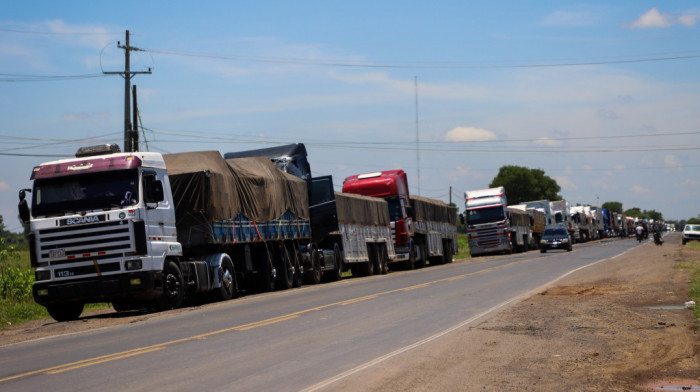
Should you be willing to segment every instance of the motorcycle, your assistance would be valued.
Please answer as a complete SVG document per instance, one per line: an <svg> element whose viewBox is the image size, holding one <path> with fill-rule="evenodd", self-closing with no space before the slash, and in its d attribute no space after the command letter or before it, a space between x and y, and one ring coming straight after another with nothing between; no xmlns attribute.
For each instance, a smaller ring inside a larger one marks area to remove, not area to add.
<svg viewBox="0 0 700 392"><path fill-rule="evenodd" d="M654 234L654 243L659 246L663 245L663 239L662 239L660 234Z"/></svg>
<svg viewBox="0 0 700 392"><path fill-rule="evenodd" d="M643 233L637 233L636 236L636 238L640 244L643 241L644 237Z"/></svg>

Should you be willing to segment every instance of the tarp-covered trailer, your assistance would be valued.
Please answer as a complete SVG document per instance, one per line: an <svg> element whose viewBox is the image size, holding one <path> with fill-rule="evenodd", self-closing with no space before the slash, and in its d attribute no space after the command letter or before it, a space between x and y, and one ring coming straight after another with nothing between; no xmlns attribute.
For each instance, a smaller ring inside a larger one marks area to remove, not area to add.
<svg viewBox="0 0 700 392"><path fill-rule="evenodd" d="M278 287L287 288L300 281L300 262L298 244L299 240L308 240L311 236L309 218L307 185L305 181L281 171L267 158L241 158L225 160L218 151L200 151L164 155L175 206L178 241L182 244L184 256L201 254L204 249L211 251L223 251L231 256L237 273L250 287L268 291L274 289L276 280Z"/></svg>
<svg viewBox="0 0 700 392"><path fill-rule="evenodd" d="M425 265L426 259L430 260L431 264L440 264L452 262L452 256L458 252L456 221L457 217L457 208L438 200L417 196L410 196L414 214L414 235L412 240L418 244L417 248L422 254L417 256L419 267Z"/></svg>

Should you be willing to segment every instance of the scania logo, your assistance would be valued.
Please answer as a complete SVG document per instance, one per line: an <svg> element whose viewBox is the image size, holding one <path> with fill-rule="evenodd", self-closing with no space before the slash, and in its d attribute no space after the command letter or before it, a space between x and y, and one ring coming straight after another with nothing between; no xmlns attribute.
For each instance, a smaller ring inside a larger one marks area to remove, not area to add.
<svg viewBox="0 0 700 392"><path fill-rule="evenodd" d="M90 223L99 221L99 217L97 216L87 216L89 217L71 218L66 219L66 224L69 225L77 224Z"/></svg>
<svg viewBox="0 0 700 392"><path fill-rule="evenodd" d="M95 216L89 216L73 218L68 218L61 220L60 225L65 226L90 223L105 221L105 215L97 215Z"/></svg>

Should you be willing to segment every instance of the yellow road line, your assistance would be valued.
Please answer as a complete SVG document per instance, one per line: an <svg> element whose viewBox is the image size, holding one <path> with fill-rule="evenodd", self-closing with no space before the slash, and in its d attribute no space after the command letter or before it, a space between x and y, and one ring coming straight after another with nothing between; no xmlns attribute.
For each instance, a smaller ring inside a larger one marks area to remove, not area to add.
<svg viewBox="0 0 700 392"><path fill-rule="evenodd" d="M328 304L247 324L231 327L193 336L120 352L74 362L53 367L23 373L0 379L0 383L42 373L47 374L55 374L139 355L154 352L175 344L195 340L204 339L208 337L234 331L245 331L294 319L304 314L335 306L342 306L364 301L399 292L415 290L444 282L460 280L472 276L483 274L516 265L526 263L533 260L522 260L477 271L402 288L382 292L370 295Z"/></svg>

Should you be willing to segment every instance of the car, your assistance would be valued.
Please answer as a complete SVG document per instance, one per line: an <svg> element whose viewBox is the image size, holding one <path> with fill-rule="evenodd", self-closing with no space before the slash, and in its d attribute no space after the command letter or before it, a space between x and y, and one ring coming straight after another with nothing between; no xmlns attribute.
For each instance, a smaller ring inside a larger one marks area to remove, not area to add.
<svg viewBox="0 0 700 392"><path fill-rule="evenodd" d="M695 240L700 241L700 224L685 224L682 234L682 244L685 245L688 241Z"/></svg>
<svg viewBox="0 0 700 392"><path fill-rule="evenodd" d="M564 249L569 252L572 251L572 240L568 230L564 227L550 227L545 229L540 242L540 249L541 253L546 253L547 250L560 249Z"/></svg>

